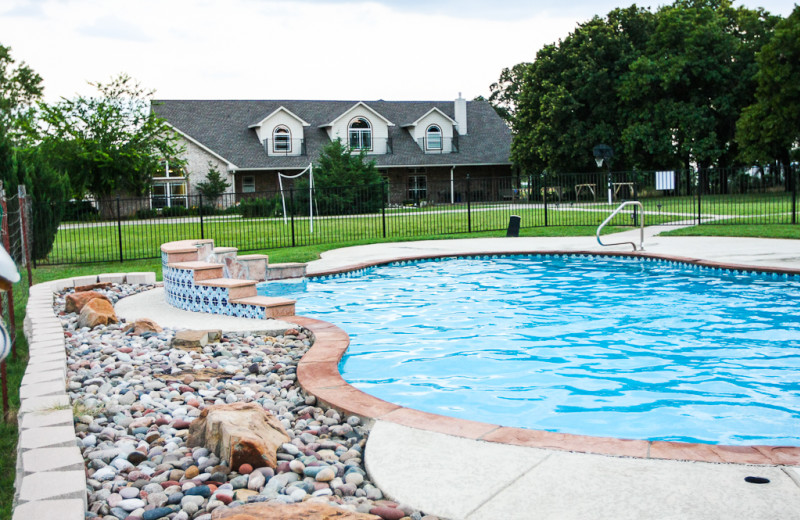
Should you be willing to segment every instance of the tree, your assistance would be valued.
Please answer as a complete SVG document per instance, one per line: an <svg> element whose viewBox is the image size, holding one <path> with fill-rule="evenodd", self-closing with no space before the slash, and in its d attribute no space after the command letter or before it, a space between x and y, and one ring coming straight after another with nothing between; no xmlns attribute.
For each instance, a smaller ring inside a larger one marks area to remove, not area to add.
<svg viewBox="0 0 800 520"><path fill-rule="evenodd" d="M314 203L319 214L326 215L369 213L378 211L383 206L382 181L373 161L366 162L366 149L356 153L337 139L324 147L313 169L314 179ZM308 181L305 177L296 183L298 207L298 212L305 212L308 206Z"/></svg>
<svg viewBox="0 0 800 520"><path fill-rule="evenodd" d="M218 169L209 160L208 165L208 170L205 181L198 182L196 186L198 190L203 196L207 198L212 205L216 206L218 200L225 192L230 185L222 176Z"/></svg>
<svg viewBox="0 0 800 520"><path fill-rule="evenodd" d="M512 68L504 68L502 71L498 81L490 85L490 96L488 100L498 114L513 128L514 118L524 79L524 76L531 64L526 62L522 62L513 66Z"/></svg>
<svg viewBox="0 0 800 520"><path fill-rule="evenodd" d="M593 171L596 167L590 150L601 141L618 150L626 106L620 103L617 95L619 80L644 49L654 17L649 11L633 7L612 10L605 19L595 17L559 43L545 46L537 54L534 62L515 71L506 69L500 83L509 78L501 97L513 100L516 105L512 126L516 134L512 146L512 160L529 173L568 171ZM625 167L626 159L618 153L615 167Z"/></svg>
<svg viewBox="0 0 800 520"><path fill-rule="evenodd" d="M739 158L750 164L766 163L775 160L779 161L785 172L790 171L791 151L800 141L800 57L800 6L795 6L793 12L786 18L776 24L773 37L763 47L756 57L758 69L755 78L757 84L754 103L744 109L737 123L736 135L740 148Z"/></svg>
<svg viewBox="0 0 800 520"><path fill-rule="evenodd" d="M621 83L619 95L628 108L622 137L623 150L634 166L651 169L669 167L689 169L696 164L702 171L711 166L729 166L736 155L735 124L743 107L750 103L754 94L753 69L755 51L768 36L775 19L762 10L734 9L729 0L677 0L671 5L662 7L656 15L655 24L644 53L631 64Z"/></svg>
<svg viewBox="0 0 800 520"><path fill-rule="evenodd" d="M13 142L19 143L25 129L29 128L35 104L41 97L43 92L42 78L24 63L15 66L15 61L11 56L11 48L0 45L0 131L7 133Z"/></svg>
<svg viewBox="0 0 800 520"><path fill-rule="evenodd" d="M65 175L49 166L44 159L44 152L24 139L33 126L33 106L41 97L43 90L41 77L24 63L16 66L8 47L0 45L0 179L9 198L9 211L15 213L19 211L18 200L14 198L20 185L24 185L33 206L32 223L32 248L31 255L33 259L43 259L50 251L61 220L68 182ZM20 236L18 219L11 219L9 223L11 235Z"/></svg>
<svg viewBox="0 0 800 520"><path fill-rule="evenodd" d="M40 137L42 144L46 146L54 164L68 173L74 195L79 198L89 192L99 199L106 199L115 194L144 195L149 188L154 175L160 171L160 162L165 159L176 161L181 152L176 134L164 120L148 109L153 92L144 89L129 76L123 74L106 83L89 83L98 89L98 96L64 99L53 105L40 104L43 131Z"/></svg>

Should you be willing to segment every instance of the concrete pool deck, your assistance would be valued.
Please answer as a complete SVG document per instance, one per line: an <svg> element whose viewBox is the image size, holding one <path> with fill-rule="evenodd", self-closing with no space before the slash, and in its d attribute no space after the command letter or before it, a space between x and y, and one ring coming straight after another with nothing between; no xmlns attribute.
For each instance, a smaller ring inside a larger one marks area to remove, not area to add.
<svg viewBox="0 0 800 520"><path fill-rule="evenodd" d="M570 436L554 450L546 447L553 437L545 436L544 445L525 446L493 425L445 418L403 408L376 399L363 401L359 392L331 372L347 343L337 327L307 318L295 317L286 320L312 329L319 344L306 355L297 370L301 385L320 399L374 420L366 451L366 465L374 481L388 496L431 514L454 520L558 518L629 519L652 518L764 518L800 518L800 470L787 464L800 464L794 455L783 458L780 453L758 459L759 451L733 450L728 454L700 446L702 454L674 451L662 461L651 443L611 439L609 446L619 446L616 451L572 444L592 438ZM308 275L336 273L394 260L439 256L535 252L630 252L630 246L600 247L593 237L495 238L373 244L324 252L321 259L308 264ZM779 271L800 271L800 241L711 237L655 237L663 228L646 228L644 253L689 259L710 265L735 264ZM605 242L638 239L638 230L603 236ZM748 476L766 477L770 484L749 484L743 479ZM214 327L226 329L226 317L214 315ZM696 460L736 461L746 464L720 464ZM582 453L578 451L598 451L616 456ZM159 323L168 315L159 312Z"/></svg>
<svg viewBox="0 0 800 520"><path fill-rule="evenodd" d="M488 441L498 431L497 427L449 419L373 402L364 411L376 418L367 446L365 463L373 479L389 496L427 512L455 520L557 518L561 519L722 518L800 518L800 470L779 464L751 465L625 457L626 441L618 441L620 457L576 452L594 449L562 443L558 450ZM527 252L630 252L631 246L601 247L593 237L561 237L553 238L494 238L376 244L329 251L307 266L308 275L339 272L387 261L433 256ZM800 270L800 241L717 237L656 237L664 228L646 228L644 253L697 260L708 265L734 264L781 271ZM312 370L308 363L302 375L318 381L321 398L356 408L358 399L351 391L337 385L328 370ZM602 237L604 242L638 240L638 230ZM701 453L683 453L687 459L724 460L700 445ZM766 477L771 483L762 485L746 483L745 476ZM638 451L637 441L629 441L628 447ZM682 459L680 451L672 453L669 458ZM310 352L310 363L322 360ZM733 459L745 454L734 449ZM645 456L652 456L652 443ZM580 436L568 436L580 443Z"/></svg>

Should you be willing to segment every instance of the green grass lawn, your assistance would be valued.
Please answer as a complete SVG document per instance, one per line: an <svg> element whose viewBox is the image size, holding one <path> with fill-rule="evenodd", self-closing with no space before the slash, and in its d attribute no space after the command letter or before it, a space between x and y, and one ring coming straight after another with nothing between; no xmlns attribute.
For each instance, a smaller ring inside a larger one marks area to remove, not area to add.
<svg viewBox="0 0 800 520"><path fill-rule="evenodd" d="M42 263L51 265L161 257L159 248L162 243L185 239L212 238L218 246L230 246L249 252L288 247L322 245L329 247L334 244L353 242L371 242L389 240L404 240L456 235L466 236L470 233L503 233L511 215L521 216L522 232L553 226L557 233L564 234L561 225L579 228L567 234L592 234L581 228L598 226L610 213L611 208L604 205L590 208L550 207L545 215L544 207L526 205L514 206L500 205L477 207L468 211L459 206L430 211L426 208L419 212L412 210L385 215L379 214L330 217L317 217L312 220L306 217L285 221L279 218L263 218L217 217L205 219L202 226L197 218L143 221L133 221L71 224L60 227L52 251ZM622 226L634 224L628 213L616 216L611 225Z"/></svg>
<svg viewBox="0 0 800 520"><path fill-rule="evenodd" d="M755 225L735 224L731 225L713 224L704 224L702 225L676 229L661 233L664 236L715 236L738 237L771 238L794 239L800 239L800 224L790 225L783 224L763 225Z"/></svg>

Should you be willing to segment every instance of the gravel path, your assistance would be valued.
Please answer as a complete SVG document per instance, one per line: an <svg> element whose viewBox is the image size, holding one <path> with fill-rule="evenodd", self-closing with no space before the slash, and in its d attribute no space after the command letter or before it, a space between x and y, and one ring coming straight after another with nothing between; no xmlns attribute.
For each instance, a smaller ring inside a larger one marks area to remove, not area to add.
<svg viewBox="0 0 800 520"><path fill-rule="evenodd" d="M212 510L261 501L292 503L309 500L335 504L352 511L376 514L385 519L437 520L407 506L388 501L370 481L364 468L363 453L369 429L356 416L344 417L335 410L319 405L296 384L296 365L312 343L303 329L288 330L283 336L272 337L227 332L218 343L206 345L200 352L170 347L175 329L138 336L124 331L125 324L76 329L77 314L64 312L65 291L55 298L55 312L61 319L66 335L68 392L73 406L77 436L87 468L88 519L119 520L191 519L210 520ZM206 405L254 401L278 417L292 440L278 450L278 469L248 467L229 468L205 448L185 446L190 424ZM97 290L113 301L154 287L115 285L109 289Z"/></svg>

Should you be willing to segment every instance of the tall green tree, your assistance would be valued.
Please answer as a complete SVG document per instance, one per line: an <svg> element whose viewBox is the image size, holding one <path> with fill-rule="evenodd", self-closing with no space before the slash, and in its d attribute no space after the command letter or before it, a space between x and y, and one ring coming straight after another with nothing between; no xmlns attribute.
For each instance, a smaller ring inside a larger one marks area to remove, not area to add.
<svg viewBox="0 0 800 520"><path fill-rule="evenodd" d="M529 68L531 64L526 62L522 62L510 68L504 68L502 71L498 81L490 85L490 96L488 100L498 114L513 128L515 114L524 80L525 73Z"/></svg>
<svg viewBox="0 0 800 520"><path fill-rule="evenodd" d="M626 124L621 137L624 151L634 166L649 168L671 167L689 169L694 163L702 169L712 166L729 166L736 156L735 125L741 111L753 98L755 87L753 81L755 52L768 37L776 19L762 10L734 9L729 0L676 0L673 4L662 7L657 13L653 30L643 54L632 63L623 78L619 93L621 99L628 107Z"/></svg>
<svg viewBox="0 0 800 520"><path fill-rule="evenodd" d="M0 44L0 131L6 133L13 142L19 143L26 130L30 128L36 102L40 101L43 91L42 78L28 66L24 63L17 64L11 55L11 48Z"/></svg>
<svg viewBox="0 0 800 520"><path fill-rule="evenodd" d="M11 48L0 45L0 180L9 199L8 208L10 213L19 214L19 201L15 198L19 185L24 185L32 205L32 218L31 255L33 259L42 259L50 252L60 222L68 183L65 175L51 167L44 158L44 153L30 141L25 139L34 125L34 104L40 100L43 91L42 78L24 63L17 64L11 55ZM20 236L19 219L9 219L10 234ZM12 254L20 254L21 250L13 248ZM17 256L16 261L23 260Z"/></svg>
<svg viewBox="0 0 800 520"><path fill-rule="evenodd" d="M512 159L526 172L593 171L596 167L591 154L592 147L602 142L618 149L626 107L620 104L617 95L619 79L627 72L629 64L639 57L647 42L647 36L653 24L653 16L649 11L633 6L611 11L606 18L595 17L559 43L545 46L537 53L535 61L524 68L521 85L513 81L505 89L505 96L515 100L517 109L512 118L512 126L516 134L512 146ZM616 168L626 167L625 157L620 157L615 163ZM519 73L508 76L519 77Z"/></svg>
<svg viewBox="0 0 800 520"><path fill-rule="evenodd" d="M160 162L165 159L176 161L181 151L176 134L164 120L148 109L154 91L145 89L129 76L123 74L106 83L91 83L98 91L97 96L66 99L51 105L40 104L43 131L40 138L55 166L67 171L75 197L81 197L88 193L105 200L113 195L141 195L147 192L154 176L160 171Z"/></svg>
<svg viewBox="0 0 800 520"><path fill-rule="evenodd" d="M316 212L323 215L370 213L377 211L382 207L384 199L382 195L382 179L375 166L375 162L367 159L366 150L355 151L348 148L337 138L324 147L313 168L314 182L313 198ZM297 212L308 212L308 196L309 180L304 177L294 184L297 189Z"/></svg>
<svg viewBox="0 0 800 520"><path fill-rule="evenodd" d="M793 148L800 146L800 6L795 6L793 12L775 26L773 38L760 50L756 57L758 69L755 78L757 85L754 102L744 109L738 122L736 135L740 148L739 158L750 164L767 163L777 159L785 171L789 171L791 159L790 153Z"/></svg>
<svg viewBox="0 0 800 520"><path fill-rule="evenodd" d="M212 206L216 206L218 200L231 185L222 176L218 169L209 160L208 165L208 171L205 180L197 183L196 187L200 194L207 198L209 202Z"/></svg>

